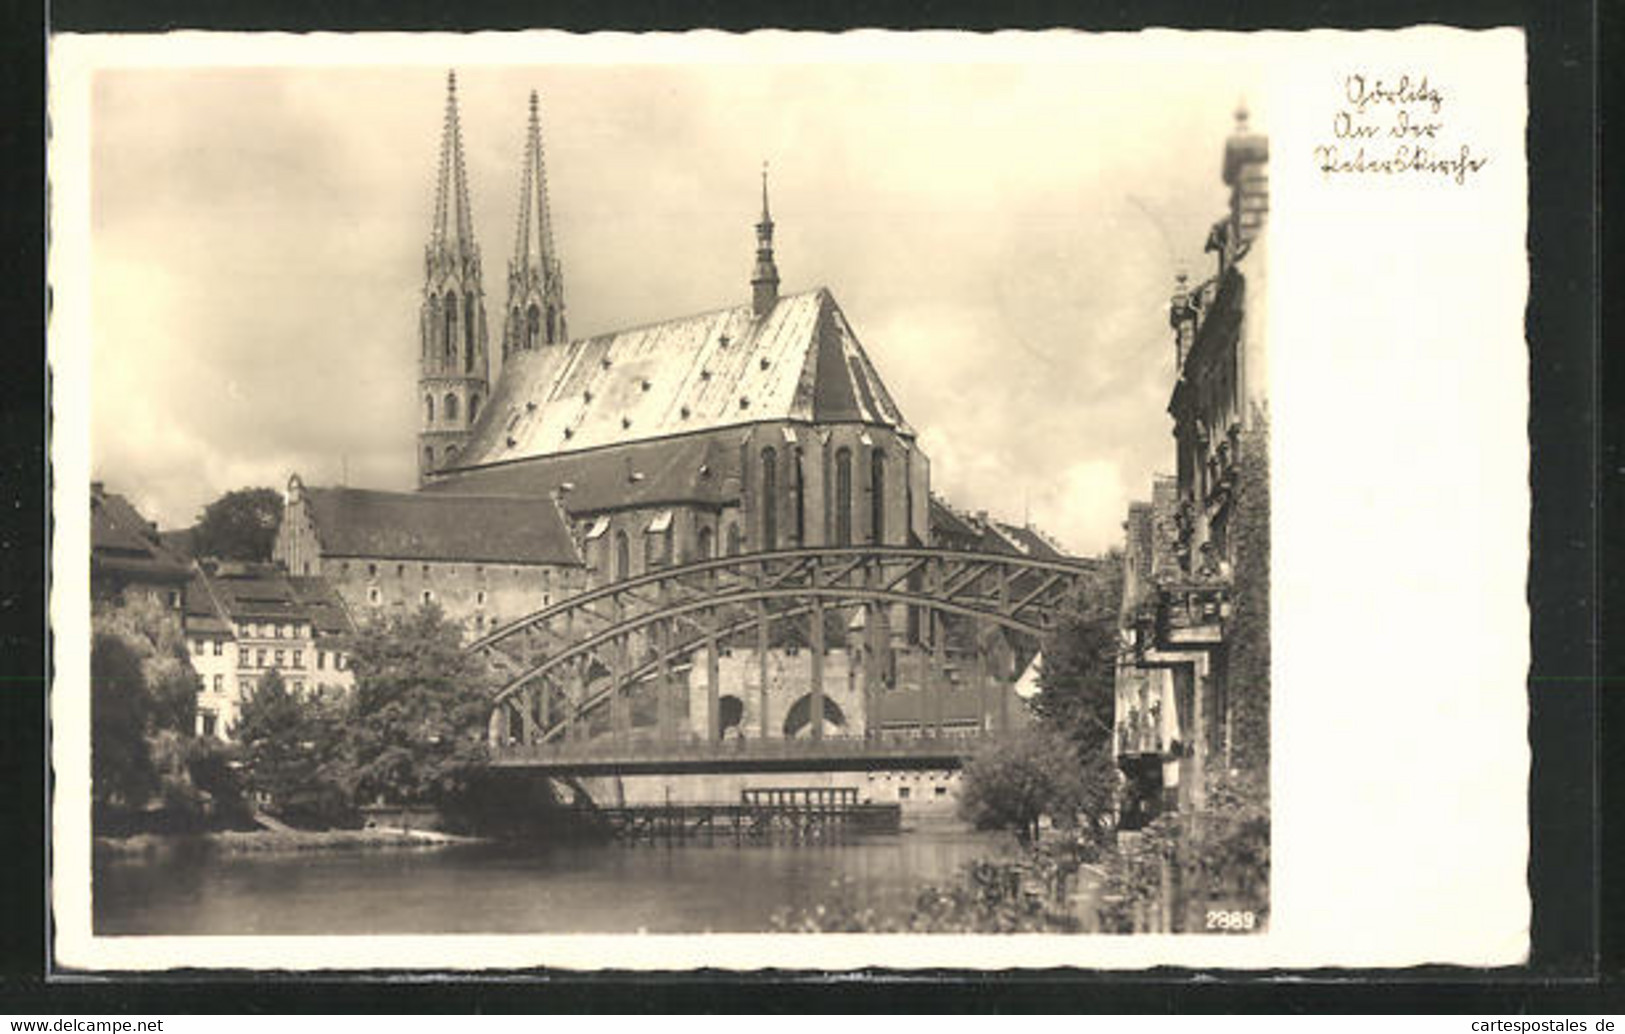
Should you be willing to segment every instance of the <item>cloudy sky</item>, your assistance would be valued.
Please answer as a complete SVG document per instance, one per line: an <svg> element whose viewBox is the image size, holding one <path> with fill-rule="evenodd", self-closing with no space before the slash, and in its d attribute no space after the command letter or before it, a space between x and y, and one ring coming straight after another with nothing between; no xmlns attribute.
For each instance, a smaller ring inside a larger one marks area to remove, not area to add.
<svg viewBox="0 0 1625 1034"><path fill-rule="evenodd" d="M1166 404L1172 368L1165 304L1177 269L1206 273L1205 230L1226 208L1219 161L1246 75L1233 62L1157 59L1153 51L1119 48L1086 60L1035 62L537 64L458 67L461 111L477 238L483 250L492 351L499 351L501 296L513 242L528 91L541 91L551 197L572 334L579 336L748 301L760 162L770 161L778 263L786 293L825 284L833 290L933 461L933 488L961 507L1034 522L1076 551L1095 553L1119 542L1124 509L1172 459ZM188 523L219 492L249 485L281 486L293 470L310 482L407 489L414 485L416 320L444 106L445 66L104 69L92 85L93 471L167 527Z"/></svg>

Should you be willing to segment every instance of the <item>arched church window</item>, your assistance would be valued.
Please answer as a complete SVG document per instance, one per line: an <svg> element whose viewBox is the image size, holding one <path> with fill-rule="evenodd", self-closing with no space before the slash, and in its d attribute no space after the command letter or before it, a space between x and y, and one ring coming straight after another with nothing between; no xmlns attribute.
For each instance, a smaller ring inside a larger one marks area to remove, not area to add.
<svg viewBox="0 0 1625 1034"><path fill-rule="evenodd" d="M794 468L792 472L794 497L794 530L796 545L804 545L806 540L804 456L802 448L798 446L794 450L793 459Z"/></svg>
<svg viewBox="0 0 1625 1034"><path fill-rule="evenodd" d="M448 464L455 459L458 454L458 447L455 445L449 445L446 450L445 457Z"/></svg>
<svg viewBox="0 0 1625 1034"><path fill-rule="evenodd" d="M852 478L851 449L842 446L836 453L835 543L839 546L848 546L852 544Z"/></svg>
<svg viewBox="0 0 1625 1034"><path fill-rule="evenodd" d="M424 358L430 361L437 350L438 339L443 327L440 297L436 295L431 295L428 308L428 325L425 332L424 351Z"/></svg>
<svg viewBox="0 0 1625 1034"><path fill-rule="evenodd" d="M454 422L458 419L458 404L456 395L452 393L447 393L444 399L443 408L444 419L449 423Z"/></svg>
<svg viewBox="0 0 1625 1034"><path fill-rule="evenodd" d="M537 306L531 305L527 311L525 347L529 349L535 349L539 342L541 313Z"/></svg>
<svg viewBox="0 0 1625 1034"><path fill-rule="evenodd" d="M480 405L480 396L476 393L469 399L468 416L469 422L472 424L477 417Z"/></svg>
<svg viewBox="0 0 1625 1034"><path fill-rule="evenodd" d="M759 503L761 511L761 525L762 531L761 548L766 552L777 548L777 512L778 506L777 487L776 453L771 447L763 450L761 456L761 489Z"/></svg>
<svg viewBox="0 0 1625 1034"><path fill-rule="evenodd" d="M615 573L616 580L622 580L630 576L630 551L628 537L624 530L617 532L615 540L616 544Z"/></svg>
<svg viewBox="0 0 1625 1034"><path fill-rule="evenodd" d="M434 452L432 446L426 446L424 450L424 461L426 469L432 469L434 465Z"/></svg>
<svg viewBox="0 0 1625 1034"><path fill-rule="evenodd" d="M434 400L432 395L425 396L425 422L431 424L434 422L435 416Z"/></svg>
<svg viewBox="0 0 1625 1034"><path fill-rule="evenodd" d="M467 293L464 300L464 325L465 337L464 368L465 372L472 372L474 365L476 337L476 320L475 301L472 293Z"/></svg>
<svg viewBox="0 0 1625 1034"><path fill-rule="evenodd" d="M697 539L697 558L701 560L712 559L714 550L714 536L710 527L700 527Z"/></svg>
<svg viewBox="0 0 1625 1034"><path fill-rule="evenodd" d="M885 453L879 449L875 449L871 455L870 541L875 544L884 543L885 523Z"/></svg>
<svg viewBox="0 0 1625 1034"><path fill-rule="evenodd" d="M458 304L455 294L447 293L445 301L444 313L445 325L444 348L444 358L447 363L452 363L455 358L458 339Z"/></svg>
<svg viewBox="0 0 1625 1034"><path fill-rule="evenodd" d="M729 524L726 535L726 552L728 556L740 556L742 545L740 532L737 525Z"/></svg>
<svg viewBox="0 0 1625 1034"><path fill-rule="evenodd" d="M546 322L547 336L547 341L552 342L557 341L560 336L557 310L553 305L549 304L547 308L547 318Z"/></svg>

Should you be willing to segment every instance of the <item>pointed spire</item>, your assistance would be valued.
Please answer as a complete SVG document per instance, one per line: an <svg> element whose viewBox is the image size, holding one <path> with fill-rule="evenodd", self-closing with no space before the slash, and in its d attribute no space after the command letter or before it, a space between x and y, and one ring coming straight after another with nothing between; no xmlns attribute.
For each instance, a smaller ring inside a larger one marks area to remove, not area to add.
<svg viewBox="0 0 1625 1034"><path fill-rule="evenodd" d="M509 291L504 338L504 354L567 341L561 265L555 250L537 91L531 91L514 252L509 268Z"/></svg>
<svg viewBox="0 0 1625 1034"><path fill-rule="evenodd" d="M466 171L457 101L455 70L448 72L447 92L441 153L437 180L435 210L430 242L431 251L464 258L475 250Z"/></svg>
<svg viewBox="0 0 1625 1034"><path fill-rule="evenodd" d="M762 211L761 220L757 225L757 243L756 262L751 282L753 291L752 305L755 316L762 317L772 310L778 299L779 277L773 254L773 225L768 202L767 161L762 164Z"/></svg>

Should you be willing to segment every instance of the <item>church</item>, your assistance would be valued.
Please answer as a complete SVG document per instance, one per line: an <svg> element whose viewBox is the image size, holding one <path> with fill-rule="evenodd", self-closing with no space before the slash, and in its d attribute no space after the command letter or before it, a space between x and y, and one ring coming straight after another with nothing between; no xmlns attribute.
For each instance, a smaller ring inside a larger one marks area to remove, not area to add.
<svg viewBox="0 0 1625 1034"><path fill-rule="evenodd" d="M748 292L714 310L583 338L568 336L562 264L553 239L538 97L531 94L515 238L500 315L501 372L493 382L481 253L474 233L454 72L448 90L418 325L419 429L416 440L419 489L413 493L307 486L293 476L274 556L294 575L326 577L358 618L402 612L433 601L472 636L557 601L582 588L701 558L803 546L930 543L932 518L928 459L833 294L827 287L781 295L765 169Z"/></svg>

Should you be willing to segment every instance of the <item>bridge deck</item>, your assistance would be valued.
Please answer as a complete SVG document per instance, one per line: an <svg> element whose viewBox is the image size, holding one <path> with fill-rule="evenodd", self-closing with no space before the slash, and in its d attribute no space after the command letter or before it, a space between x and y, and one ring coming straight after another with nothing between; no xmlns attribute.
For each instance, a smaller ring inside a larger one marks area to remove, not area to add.
<svg viewBox="0 0 1625 1034"><path fill-rule="evenodd" d="M806 771L863 771L889 769L958 768L986 742L986 736L927 736L906 738L829 737L822 740L800 739L741 740L635 741L608 744L600 740L581 742L514 744L492 748L491 762L495 767L522 768L580 775Z"/></svg>

